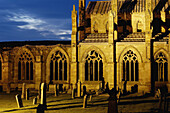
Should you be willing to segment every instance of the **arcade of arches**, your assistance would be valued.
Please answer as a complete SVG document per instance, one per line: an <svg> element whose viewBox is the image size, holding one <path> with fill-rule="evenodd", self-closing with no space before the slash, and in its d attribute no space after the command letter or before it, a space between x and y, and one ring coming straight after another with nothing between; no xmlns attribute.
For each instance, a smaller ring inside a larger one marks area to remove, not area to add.
<svg viewBox="0 0 170 113"><path fill-rule="evenodd" d="M23 51L18 50L17 48L13 48L13 51L17 50L19 52L14 52L8 59L4 59L4 54L1 55L0 66L0 85L4 91L10 85L10 90L14 90L17 86L20 90L22 83L26 83L28 87L37 89L37 88L41 82L47 82L49 85L49 91L53 90L53 85L58 83L60 89L62 88L66 90L70 88L79 80L85 85L86 85L88 90L94 89L98 89L102 83L102 87L106 88L106 83L110 84L109 87L112 87L111 83L114 78L113 76L110 76L114 67L110 62L109 55L107 58L108 53L110 53L110 50L99 48L101 47L92 47L92 50L87 50L91 47L88 47L85 51L85 48L81 53L82 58L84 61L79 60L79 63L77 69L77 76L73 76L76 72L72 73L75 68L71 68L73 63L72 60L73 56L71 56L71 48L67 45L63 45L52 47L54 46L49 46L49 48L45 47L41 48L42 55L38 55L41 53L37 53L36 49L32 49L32 50L27 47L26 46L27 50ZM144 79L143 74L145 69L145 65L144 58L142 58L140 52L133 49L123 50L123 48L119 48L122 52L117 52L116 59L120 57L122 63L117 62L117 67L116 65L117 70L116 75L117 73L117 86L122 89L122 83L127 82L127 90L130 90L132 86L137 84L140 92L141 87L144 87L140 84L146 79ZM163 54L166 52L157 52L154 58L154 68L156 72L153 73L154 75L155 84L159 84L163 83L164 84L169 82L169 78L168 71L169 66L167 54ZM9 82L7 87L4 81L7 79L11 80L9 85ZM14 70L7 74L7 71L11 71L9 70ZM48 83L46 78L50 78ZM86 55L83 54L87 51ZM33 46L29 47L37 48ZM120 67L119 64L123 64ZM55 50L56 48L61 48ZM49 71L49 74L46 73ZM53 51L53 53L49 52ZM9 67L5 67L9 65ZM6 69L6 71L2 70ZM15 60L13 59L18 58ZM7 61L10 60L10 62ZM7 75L9 76L3 76Z"/></svg>

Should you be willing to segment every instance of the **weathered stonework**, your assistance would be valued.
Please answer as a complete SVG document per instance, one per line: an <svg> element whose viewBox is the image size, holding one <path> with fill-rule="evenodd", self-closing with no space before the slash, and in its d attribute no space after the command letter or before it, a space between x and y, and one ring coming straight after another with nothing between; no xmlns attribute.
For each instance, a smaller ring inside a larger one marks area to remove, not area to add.
<svg viewBox="0 0 170 113"><path fill-rule="evenodd" d="M50 88L57 84L59 92L65 89L76 89L78 81L79 79L83 87L86 86L87 91L92 90L99 90L99 84L103 84L101 88L106 88L106 83L110 89L116 87L122 89L126 86L127 91L131 91L133 87L137 86L138 92L150 92L155 90L160 87L166 86L170 92L170 59L169 61L170 54L169 25L170 27L169 1L153 0L147 0L127 1L123 0L101 1L90 1L86 8L86 0L79 0L79 20L75 6L73 6L72 16L72 28L71 41L60 41L14 42L6 42L0 43L0 66L1 70L0 81L0 87L8 93L17 88L21 91L22 84L26 82L26 87L30 89L39 89L39 85L44 82ZM162 4L162 7L161 7L157 4Z"/></svg>

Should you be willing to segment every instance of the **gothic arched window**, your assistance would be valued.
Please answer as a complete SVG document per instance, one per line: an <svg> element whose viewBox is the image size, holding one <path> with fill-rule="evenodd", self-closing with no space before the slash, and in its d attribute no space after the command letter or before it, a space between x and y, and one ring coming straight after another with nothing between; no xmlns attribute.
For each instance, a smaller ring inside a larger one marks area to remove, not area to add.
<svg viewBox="0 0 170 113"><path fill-rule="evenodd" d="M51 82L53 79L53 81L58 80L63 81L67 81L67 61L66 56L59 51L56 51L56 53L52 54L51 58L50 67L50 78Z"/></svg>
<svg viewBox="0 0 170 113"><path fill-rule="evenodd" d="M90 51L87 56L86 58L85 65L85 81L101 81L103 77L103 60L100 54L99 54L93 50L94 51Z"/></svg>
<svg viewBox="0 0 170 113"><path fill-rule="evenodd" d="M18 63L18 80L33 80L33 59L30 54L25 51L24 53L20 55Z"/></svg>
<svg viewBox="0 0 170 113"><path fill-rule="evenodd" d="M164 54L163 53L159 53L156 58L155 61L156 65L156 69L154 70L157 70L155 78L155 81L168 81L168 62Z"/></svg>
<svg viewBox="0 0 170 113"><path fill-rule="evenodd" d="M134 52L130 50L123 56L123 81L138 81L138 60L136 54L132 53Z"/></svg>

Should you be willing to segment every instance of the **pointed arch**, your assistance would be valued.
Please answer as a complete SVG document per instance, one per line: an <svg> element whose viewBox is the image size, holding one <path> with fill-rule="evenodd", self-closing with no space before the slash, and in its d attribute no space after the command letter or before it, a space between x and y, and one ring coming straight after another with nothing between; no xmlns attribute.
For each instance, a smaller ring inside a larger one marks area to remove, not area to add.
<svg viewBox="0 0 170 113"><path fill-rule="evenodd" d="M90 47L86 50L85 51L82 56L80 61L83 62L85 62L87 60L85 59L89 52L94 50L95 51L102 56L103 60L103 62L107 62L106 59L105 55L104 54L99 48L95 46L92 46Z"/></svg>
<svg viewBox="0 0 170 113"><path fill-rule="evenodd" d="M69 66L70 64L69 57L66 51L62 48L57 46L58 47L53 48L48 55L46 61L46 82L49 83L50 83L53 78L54 80L54 78L51 77L53 73L54 77L56 77L55 80L62 82L65 81L65 82L69 82L69 76L70 78L69 69L70 69ZM59 57L57 58L61 57L60 60L57 60L55 56L58 54L60 55L56 57ZM52 57L55 57L53 61L52 62Z"/></svg>
<svg viewBox="0 0 170 113"><path fill-rule="evenodd" d="M162 48L160 49L156 52L155 51L154 58L154 70L155 68L154 73L155 81L162 82L168 81L168 54L166 50Z"/></svg>
<svg viewBox="0 0 170 113"><path fill-rule="evenodd" d="M168 53L164 48L161 48L155 52L154 54L154 58L155 60L157 56L159 53L163 53L166 57L167 59L167 61L169 56Z"/></svg>
<svg viewBox="0 0 170 113"><path fill-rule="evenodd" d="M138 50L136 50L138 49L133 46L128 46L124 48L119 56L117 60L117 62L122 62L123 60L124 53L125 55L127 51L131 50L132 51L137 55L138 59L139 62L143 62L142 56Z"/></svg>
<svg viewBox="0 0 170 113"><path fill-rule="evenodd" d="M35 64L34 66L35 61L35 57L31 51L27 48L25 47L21 47L23 48L19 48L16 53L17 53L15 57L14 63L15 67L14 65L14 70L16 70L14 74L15 78L15 80L16 78L18 82L34 82L34 75L35 71L34 73Z"/></svg>
<svg viewBox="0 0 170 113"><path fill-rule="evenodd" d="M18 48L20 49L16 51L18 52L15 52L17 53L15 59L17 59L18 60L20 56L23 52L26 52L30 54L33 59L33 63L35 61L35 57L31 51L26 47L21 47L23 48ZM15 54L16 53L14 53L14 54Z"/></svg>

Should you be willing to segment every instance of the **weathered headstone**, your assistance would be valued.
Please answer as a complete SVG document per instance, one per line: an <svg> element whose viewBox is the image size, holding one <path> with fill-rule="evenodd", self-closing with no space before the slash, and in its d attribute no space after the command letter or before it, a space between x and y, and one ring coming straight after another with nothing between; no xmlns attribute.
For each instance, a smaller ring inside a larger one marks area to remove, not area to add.
<svg viewBox="0 0 170 113"><path fill-rule="evenodd" d="M21 100L21 95L17 94L16 96L16 100L18 108L19 108L23 107L22 98Z"/></svg>
<svg viewBox="0 0 170 113"><path fill-rule="evenodd" d="M85 96L86 92L86 86L84 84L83 89L83 96Z"/></svg>
<svg viewBox="0 0 170 113"><path fill-rule="evenodd" d="M77 92L77 96L80 97L81 97L81 83L79 79L78 83Z"/></svg>
<svg viewBox="0 0 170 113"><path fill-rule="evenodd" d="M108 113L118 113L117 102L116 96L116 92L114 88L108 92L109 94L110 95L108 101L109 99L108 106Z"/></svg>
<svg viewBox="0 0 170 113"><path fill-rule="evenodd" d="M26 100L29 100L29 88L27 88L26 91Z"/></svg>
<svg viewBox="0 0 170 113"><path fill-rule="evenodd" d="M99 91L96 91L96 95L99 95Z"/></svg>
<svg viewBox="0 0 170 113"><path fill-rule="evenodd" d="M85 95L84 98L83 104L83 108L86 108L87 106L87 95Z"/></svg>
<svg viewBox="0 0 170 113"><path fill-rule="evenodd" d="M58 96L59 92L57 86L57 85L56 83L54 87L55 95L56 96Z"/></svg>
<svg viewBox="0 0 170 113"><path fill-rule="evenodd" d="M92 99L93 95L90 95L89 101L92 102Z"/></svg>
<svg viewBox="0 0 170 113"><path fill-rule="evenodd" d="M44 106L41 104L39 104L36 110L36 113L44 113Z"/></svg>
<svg viewBox="0 0 170 113"><path fill-rule="evenodd" d="M158 89L155 94L155 98L159 98L161 96L161 92L160 89Z"/></svg>
<svg viewBox="0 0 170 113"><path fill-rule="evenodd" d="M46 101L46 83L42 83L41 86L41 103L43 106L45 110L47 108Z"/></svg>
<svg viewBox="0 0 170 113"><path fill-rule="evenodd" d="M36 105L37 103L37 97L33 98L33 105Z"/></svg>
<svg viewBox="0 0 170 113"><path fill-rule="evenodd" d="M21 98L25 98L26 90L26 85L27 84L23 83L22 88L22 94Z"/></svg>
<svg viewBox="0 0 170 113"><path fill-rule="evenodd" d="M72 99L76 98L75 97L75 89L72 89Z"/></svg>

